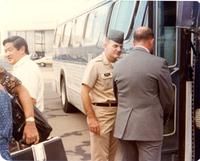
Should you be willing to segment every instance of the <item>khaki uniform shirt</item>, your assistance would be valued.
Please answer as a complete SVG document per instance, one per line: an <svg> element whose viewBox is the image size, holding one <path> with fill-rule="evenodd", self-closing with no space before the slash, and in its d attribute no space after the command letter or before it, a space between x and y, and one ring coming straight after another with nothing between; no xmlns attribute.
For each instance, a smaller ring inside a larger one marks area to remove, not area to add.
<svg viewBox="0 0 200 161"><path fill-rule="evenodd" d="M19 80L15 77L9 73L2 67L0 65L0 84L12 95L14 95L14 93L13 89L17 86L21 84L21 81Z"/></svg>
<svg viewBox="0 0 200 161"><path fill-rule="evenodd" d="M103 53L89 62L86 68L85 73L83 78L82 83L83 84L87 85L92 89L90 95L92 103L101 103L111 101L116 101L113 90L113 76L112 72L113 68L112 64L109 62L104 53Z"/></svg>

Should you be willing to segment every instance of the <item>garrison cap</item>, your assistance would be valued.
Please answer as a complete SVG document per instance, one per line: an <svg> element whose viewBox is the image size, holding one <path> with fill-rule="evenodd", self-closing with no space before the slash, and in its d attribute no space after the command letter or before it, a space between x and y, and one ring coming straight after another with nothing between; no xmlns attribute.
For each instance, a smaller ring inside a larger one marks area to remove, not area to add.
<svg viewBox="0 0 200 161"><path fill-rule="evenodd" d="M121 44L123 44L124 36L124 32L117 30L110 30L108 36L107 37L108 39L118 43Z"/></svg>

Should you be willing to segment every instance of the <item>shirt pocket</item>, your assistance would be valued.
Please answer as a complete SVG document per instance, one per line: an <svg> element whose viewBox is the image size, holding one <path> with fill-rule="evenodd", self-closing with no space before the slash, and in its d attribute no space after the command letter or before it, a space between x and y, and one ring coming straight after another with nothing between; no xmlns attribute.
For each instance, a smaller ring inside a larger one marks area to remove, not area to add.
<svg viewBox="0 0 200 161"><path fill-rule="evenodd" d="M112 89L113 87L113 76L111 72L106 72L108 73L102 73L101 76L103 87L104 90Z"/></svg>

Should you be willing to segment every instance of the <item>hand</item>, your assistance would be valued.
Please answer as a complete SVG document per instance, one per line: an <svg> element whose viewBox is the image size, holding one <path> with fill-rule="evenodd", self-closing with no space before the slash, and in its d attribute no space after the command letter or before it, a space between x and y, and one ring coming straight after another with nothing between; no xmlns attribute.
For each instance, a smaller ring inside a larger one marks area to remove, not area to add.
<svg viewBox="0 0 200 161"><path fill-rule="evenodd" d="M94 117L87 117L87 123L90 131L98 135L100 135L100 126L98 120Z"/></svg>
<svg viewBox="0 0 200 161"><path fill-rule="evenodd" d="M39 141L39 134L36 127L35 122L26 122L24 129L23 136L23 140L25 140L26 144L37 144Z"/></svg>

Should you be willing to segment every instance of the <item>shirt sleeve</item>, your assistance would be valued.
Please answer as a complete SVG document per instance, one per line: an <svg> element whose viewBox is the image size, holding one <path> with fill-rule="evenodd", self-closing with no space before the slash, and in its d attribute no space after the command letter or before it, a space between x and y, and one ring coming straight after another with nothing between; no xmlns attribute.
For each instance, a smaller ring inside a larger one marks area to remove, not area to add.
<svg viewBox="0 0 200 161"><path fill-rule="evenodd" d="M14 76L8 72L2 67L0 67L0 84L2 84L7 91L12 95L14 95L14 88L18 86L19 85L21 85L21 81Z"/></svg>
<svg viewBox="0 0 200 161"><path fill-rule="evenodd" d="M39 94L40 90L42 90L43 86L40 84L43 84L43 80L39 69L36 69L38 68L30 64L28 67L28 65L24 66L22 66L16 70L13 71L13 75L17 77L22 83L23 86L27 89L29 93L32 98L37 99Z"/></svg>
<svg viewBox="0 0 200 161"><path fill-rule="evenodd" d="M82 85L84 84L90 86L88 87L93 88L95 84L98 77L98 72L97 68L96 63L92 61L92 62L89 63L86 68L85 71L82 81Z"/></svg>

